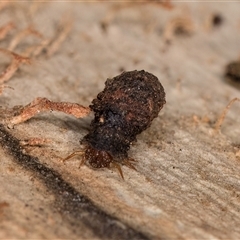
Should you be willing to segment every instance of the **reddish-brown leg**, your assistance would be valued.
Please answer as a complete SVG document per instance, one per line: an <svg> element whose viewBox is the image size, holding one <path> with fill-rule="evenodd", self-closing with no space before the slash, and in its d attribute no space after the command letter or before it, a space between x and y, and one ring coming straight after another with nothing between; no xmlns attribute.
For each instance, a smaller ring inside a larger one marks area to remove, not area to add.
<svg viewBox="0 0 240 240"><path fill-rule="evenodd" d="M137 170L131 162L136 162L136 160L131 158L129 158L124 160L123 159L122 165L124 165L136 171L137 171ZM110 168L116 168L118 171L123 180L124 180L124 176L122 171L121 166L120 164L115 162L111 162Z"/></svg>
<svg viewBox="0 0 240 240"><path fill-rule="evenodd" d="M123 180L124 180L123 172L122 171L121 167L118 163L114 162L111 162L110 168L116 168L118 171Z"/></svg>
<svg viewBox="0 0 240 240"><path fill-rule="evenodd" d="M136 171L137 171L137 170L131 162L131 161L135 162L137 161L131 158L127 159L125 159L122 164Z"/></svg>
<svg viewBox="0 0 240 240"><path fill-rule="evenodd" d="M82 150L78 150L80 151L76 151L71 154L65 158L61 160L64 162L76 156L83 156L79 166L79 169L84 163L85 165L86 159L83 155L84 155L84 151Z"/></svg>

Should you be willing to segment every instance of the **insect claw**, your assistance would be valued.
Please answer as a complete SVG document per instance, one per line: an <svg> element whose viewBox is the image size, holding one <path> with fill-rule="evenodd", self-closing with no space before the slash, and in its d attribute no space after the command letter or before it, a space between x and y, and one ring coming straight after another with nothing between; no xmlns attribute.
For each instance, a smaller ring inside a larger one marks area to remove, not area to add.
<svg viewBox="0 0 240 240"><path fill-rule="evenodd" d="M110 167L113 167L117 169L123 180L124 180L123 172L122 171L121 167L118 163L112 162Z"/></svg>
<svg viewBox="0 0 240 240"><path fill-rule="evenodd" d="M138 161L132 158L128 158L127 161L132 162L136 162Z"/></svg>
<svg viewBox="0 0 240 240"><path fill-rule="evenodd" d="M71 154L65 158L61 160L63 161L61 162L64 162L76 156L80 155L80 156L84 154L84 151L80 150L81 151L76 151Z"/></svg>
<svg viewBox="0 0 240 240"><path fill-rule="evenodd" d="M130 160L131 159L127 159L123 161L123 164L132 169L136 171L138 170L134 167L134 165L129 162ZM134 159L134 161L135 161L135 160Z"/></svg>
<svg viewBox="0 0 240 240"><path fill-rule="evenodd" d="M85 156L84 155L80 163L78 168L82 168L80 167L85 164L86 160Z"/></svg>
<svg viewBox="0 0 240 240"><path fill-rule="evenodd" d="M121 165L116 164L118 165L116 166L118 171L119 171L120 174L123 180L124 180L124 178L122 170L120 166Z"/></svg>

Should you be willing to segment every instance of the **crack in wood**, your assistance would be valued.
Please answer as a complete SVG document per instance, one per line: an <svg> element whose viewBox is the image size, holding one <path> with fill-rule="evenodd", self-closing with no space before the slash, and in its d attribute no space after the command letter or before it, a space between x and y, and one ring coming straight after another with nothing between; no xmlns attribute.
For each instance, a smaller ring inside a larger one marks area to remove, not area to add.
<svg viewBox="0 0 240 240"><path fill-rule="evenodd" d="M1 123L0 126L0 144L7 153L13 157L14 161L27 170L33 172L35 176L42 181L46 186L55 196L56 201L54 204L56 208L62 215L64 219L77 227L79 221L92 231L96 236L105 239L150 239L145 234L135 230L118 219L109 215L96 206L86 197L74 189L70 184L63 180L60 174L54 170L49 168L41 163L40 163L38 158L23 153L21 145L19 144L19 140L11 135ZM81 229L79 229L80 233Z"/></svg>

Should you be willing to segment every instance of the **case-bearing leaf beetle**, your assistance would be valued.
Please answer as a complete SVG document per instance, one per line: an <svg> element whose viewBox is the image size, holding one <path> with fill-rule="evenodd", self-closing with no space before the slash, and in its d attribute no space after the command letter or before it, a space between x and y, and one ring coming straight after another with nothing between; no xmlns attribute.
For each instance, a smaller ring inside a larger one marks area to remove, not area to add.
<svg viewBox="0 0 240 240"><path fill-rule="evenodd" d="M53 110L60 111L79 117L83 117L87 115L92 111L94 112L94 119L92 120L89 133L85 136L82 142L85 146L84 151L79 151L75 152L63 160L66 160L76 155L83 155L82 164L86 162L93 168L116 167L119 171L122 177L121 165L123 164L131 168L136 169L132 164L133 159L129 158L127 153L130 148L130 144L136 140L136 136L150 126L153 119L157 117L159 112L166 102L164 89L156 76L143 70L139 71L135 71L123 72L123 73L111 79L107 79L104 90L98 94L96 98L92 102L89 108L77 104L58 102L52 102L44 98L38 98L28 105L22 110L21 114L10 120L10 123L14 124L22 122L30 118L40 112Z"/></svg>

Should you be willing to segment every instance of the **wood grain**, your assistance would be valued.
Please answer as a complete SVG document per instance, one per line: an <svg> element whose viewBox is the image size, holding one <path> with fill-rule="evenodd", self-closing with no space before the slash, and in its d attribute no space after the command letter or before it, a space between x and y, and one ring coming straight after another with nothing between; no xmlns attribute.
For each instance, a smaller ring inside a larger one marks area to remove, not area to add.
<svg viewBox="0 0 240 240"><path fill-rule="evenodd" d="M233 103L217 135L214 130L216 121L230 100L240 96L239 89L228 84L224 77L225 69L228 63L238 59L240 55L240 29L239 6L234 3L173 3L170 9L157 4L123 3L58 3L51 2L31 5L19 2L10 4L1 9L0 22L3 26L11 21L15 26L0 42L0 48L7 49L9 41L20 32L32 25L50 44L62 29L55 29L65 18L68 22L71 17L72 30L68 30L52 56L47 56L48 44L43 46L37 56L32 54L33 65L22 65L7 82L8 86L15 89L3 88L0 97L0 142L0 239L28 239L32 238L57 239L236 239L240 238L240 175L239 102ZM59 101L77 103L87 107L103 88L106 79L114 77L124 70L128 71L137 69L151 72L159 78L166 91L166 105L150 128L137 137L138 141L132 145L129 155L138 161L135 164L137 171L123 167L124 181L117 171L105 169L94 170L87 166L78 167L81 159L75 158L63 163L60 160L81 147L79 141L87 134L92 116L79 120L61 113L43 113L9 130L4 122L19 111L19 105L26 105L37 97L45 97L55 102ZM41 40L28 36L19 43L14 50L17 55L40 46ZM21 142L32 138L43 139L43 145L37 146L30 145L20 146ZM0 58L0 71L4 71L9 64L9 59ZM211 22L216 13L222 16L222 22L216 26Z"/></svg>

